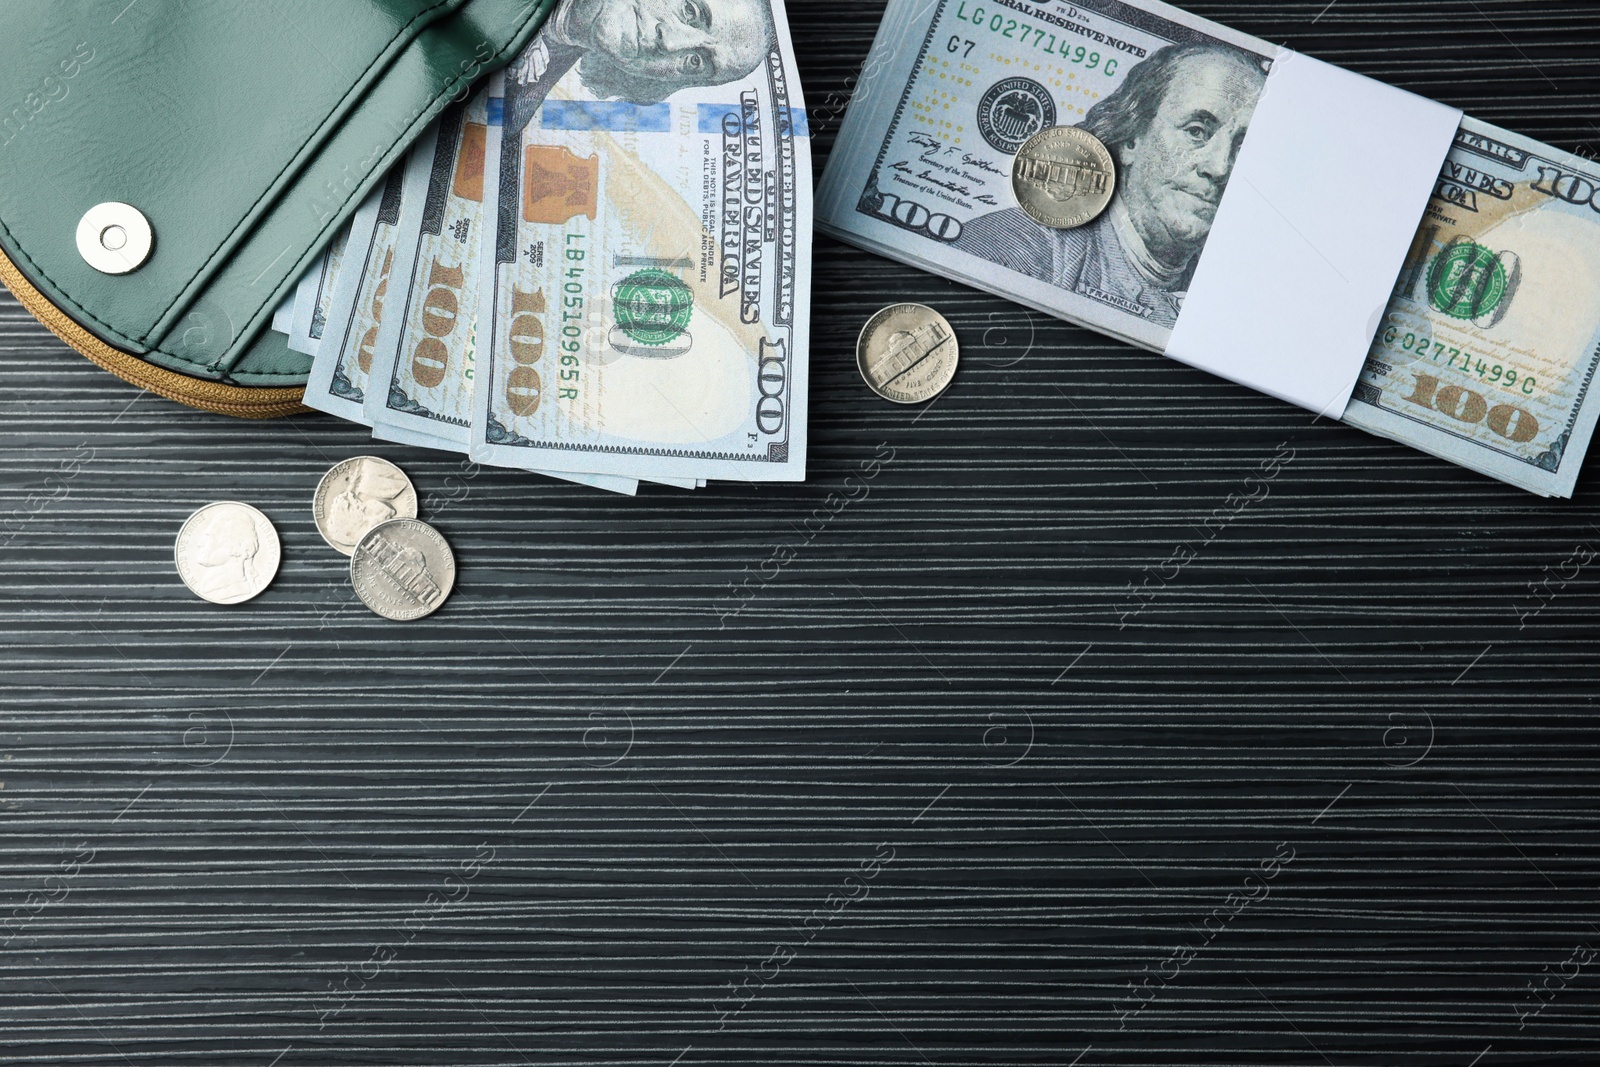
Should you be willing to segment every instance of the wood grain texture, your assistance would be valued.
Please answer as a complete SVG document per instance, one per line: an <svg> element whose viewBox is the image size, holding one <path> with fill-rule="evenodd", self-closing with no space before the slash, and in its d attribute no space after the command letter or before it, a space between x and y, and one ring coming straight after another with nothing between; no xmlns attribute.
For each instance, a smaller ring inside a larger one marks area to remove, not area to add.
<svg viewBox="0 0 1600 1067"><path fill-rule="evenodd" d="M359 428L316 415L257 425L189 412L121 384L64 349L9 301L0 310L0 1064L498 1065L1284 1065L1592 1063L1600 1052L1600 840L1598 836L1600 482L1586 475L1572 503L1549 502L916 271L818 239L809 482L643 493L634 501L367 440ZM1600 4L1567 0L1321 0L1298 4L1199 3L1194 10L1576 151L1600 147ZM337 459L370 451L400 462L462 565L454 598L435 618L399 626L367 614L309 516L316 479ZM266 595L232 610L196 601L174 575L172 541L185 515L219 497L253 502L278 524L285 564ZM900 298L931 302L953 321L965 350L956 385L931 407L907 410L875 400L855 376L852 341L869 312ZM882 7L816 1L790 7L821 163ZM1265 497L1206 527L1280 447L1293 454Z"/></svg>

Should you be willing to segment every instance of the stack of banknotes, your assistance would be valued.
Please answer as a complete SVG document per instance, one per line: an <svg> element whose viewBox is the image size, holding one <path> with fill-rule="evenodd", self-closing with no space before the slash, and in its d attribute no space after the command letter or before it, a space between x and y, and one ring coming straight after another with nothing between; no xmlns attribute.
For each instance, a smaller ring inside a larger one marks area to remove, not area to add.
<svg viewBox="0 0 1600 1067"><path fill-rule="evenodd" d="M818 193L818 228L861 246L1156 351L1165 350L1277 47L1153 0L891 0ZM1377 320L1373 347L1342 421L1542 495L1570 497L1600 409L1591 387L1600 353L1600 165L1468 117L1461 125L1386 311ZM1012 160L1027 138L1051 126L1079 126L1103 141L1115 159L1117 191L1108 211L1078 229L1048 230L1020 211L1011 188ZM1318 292L1305 293L1305 329L1316 331ZM1280 338L1284 360L1296 359L1296 337ZM1329 203L1329 212L1360 212L1361 203Z"/></svg>
<svg viewBox="0 0 1600 1067"><path fill-rule="evenodd" d="M314 357L306 404L371 428L374 438L459 452L477 462L524 469L630 495L642 480L693 490L711 479L802 481L806 454L811 209L809 139L781 0L688 0L656 9L601 0L574 0L559 7L541 34L511 65L448 110L355 215L273 318L292 348Z"/></svg>

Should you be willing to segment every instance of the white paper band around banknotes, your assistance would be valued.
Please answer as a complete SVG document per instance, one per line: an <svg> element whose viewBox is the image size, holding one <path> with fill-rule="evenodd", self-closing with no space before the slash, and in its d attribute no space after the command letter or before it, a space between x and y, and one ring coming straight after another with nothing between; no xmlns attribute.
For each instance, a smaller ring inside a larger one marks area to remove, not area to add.
<svg viewBox="0 0 1600 1067"><path fill-rule="evenodd" d="M1361 428L1545 496L1571 496L1600 409L1600 164L1481 121L1447 111L1361 78L1339 76L1273 45L1154 0L891 0L819 187L817 226L849 242L1153 351L1178 355ZM1103 216L1074 230L1043 227L1018 206L1010 181L1017 150L1041 128L1073 125L1101 139L1117 161L1117 193ZM1258 232L1275 235L1234 270L1210 246L1252 235L1233 213L1266 207ZM1321 115L1296 112L1291 76L1326 77ZM1259 176L1250 156L1262 150L1289 163L1289 190ZM1383 262L1378 269L1355 266L1348 246L1363 231L1383 237L1354 251ZM1271 104L1257 109L1272 77Z"/></svg>
<svg viewBox="0 0 1600 1067"><path fill-rule="evenodd" d="M1274 61L1165 352L1170 357L1324 415L1339 419L1347 405L1462 118L1463 112L1286 49Z"/></svg>

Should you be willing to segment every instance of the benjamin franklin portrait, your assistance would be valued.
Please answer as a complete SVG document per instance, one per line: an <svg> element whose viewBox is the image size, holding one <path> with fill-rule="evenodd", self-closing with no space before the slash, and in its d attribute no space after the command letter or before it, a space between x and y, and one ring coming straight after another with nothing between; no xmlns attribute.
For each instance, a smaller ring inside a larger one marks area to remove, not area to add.
<svg viewBox="0 0 1600 1067"><path fill-rule="evenodd" d="M744 78L763 62L774 42L776 33L768 0L567 0L554 12L534 43L506 70L506 136L519 135L555 83L575 65L586 89L597 97L639 104L656 104L681 89L724 84Z"/></svg>
<svg viewBox="0 0 1600 1067"><path fill-rule="evenodd" d="M1073 230L1053 230L1039 225L1018 209L1001 210L975 219L964 227L956 246L983 259L1099 301L1168 328L1175 323L1266 78L1261 59L1218 42L1164 46L1131 70L1121 87L1090 109L1080 127L1100 138L1116 160L1117 192L1109 208L1093 223Z"/></svg>

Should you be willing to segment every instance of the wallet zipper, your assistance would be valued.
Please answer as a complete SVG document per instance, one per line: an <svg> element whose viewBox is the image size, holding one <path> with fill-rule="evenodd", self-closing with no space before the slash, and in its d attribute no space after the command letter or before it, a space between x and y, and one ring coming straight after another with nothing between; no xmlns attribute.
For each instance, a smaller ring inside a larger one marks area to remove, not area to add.
<svg viewBox="0 0 1600 1067"><path fill-rule="evenodd" d="M311 410L303 404L304 387L245 387L198 379L154 366L136 356L114 348L79 325L31 284L4 252L0 250L0 280L38 321L73 349L120 379L166 398L201 410L244 418L272 418Z"/></svg>

